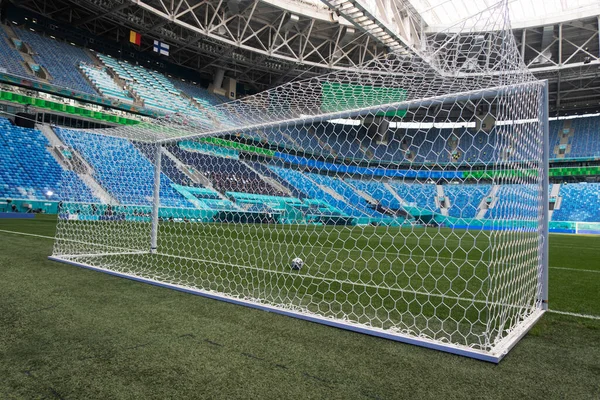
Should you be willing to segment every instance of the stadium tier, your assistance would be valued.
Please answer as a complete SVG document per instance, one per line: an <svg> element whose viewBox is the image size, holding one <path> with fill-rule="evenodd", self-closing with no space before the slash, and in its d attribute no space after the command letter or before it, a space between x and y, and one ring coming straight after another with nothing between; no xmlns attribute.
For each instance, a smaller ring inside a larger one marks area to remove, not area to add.
<svg viewBox="0 0 600 400"><path fill-rule="evenodd" d="M170 78L170 82L178 89L189 97L195 100L200 106L204 107L208 107L220 104L229 100L225 97L210 93L208 90L194 84L189 83L181 80L180 79Z"/></svg>
<svg viewBox="0 0 600 400"><path fill-rule="evenodd" d="M216 157L214 156L194 151L189 151L179 146L169 146L168 149L180 160L187 165L193 167L202 173L206 178L212 182L213 187L222 193L229 192L242 192L268 195L279 196L283 196L284 194L265 181L254 171L242 161L231 158Z"/></svg>
<svg viewBox="0 0 600 400"><path fill-rule="evenodd" d="M383 182L375 180L346 179L346 182L356 189L368 194L368 195L372 197L384 207L394 210L401 209L401 204L398 196L394 196L391 187L385 185Z"/></svg>
<svg viewBox="0 0 600 400"><path fill-rule="evenodd" d="M449 202L448 212L450 216L458 218L475 218L480 210L479 206L481 202L489 193L493 185L481 184L476 185L472 184L449 184L443 186L443 191Z"/></svg>
<svg viewBox="0 0 600 400"><path fill-rule="evenodd" d="M0 26L0 64L7 72L22 76L28 76L24 66L24 61L19 52L14 46L14 43L11 43L11 38L5 33L4 26Z"/></svg>
<svg viewBox="0 0 600 400"><path fill-rule="evenodd" d="M27 71L25 59L15 47L15 43L22 43L32 51L31 55L36 64L30 63L30 69L41 66L49 73L47 80L54 85L89 94L102 96L126 102L134 102L128 90L120 84L124 82L145 106L163 113L177 112L208 120L207 114L198 108L214 106L228 100L223 97L209 93L206 89L169 78L162 74L146 68L100 54L96 60L84 49L69 43L51 38L25 28L2 26L0 30L0 40L4 45L0 47L0 66L10 73L20 76L32 75ZM12 29L19 39L11 39L5 29ZM115 80L106 70L111 69L120 81ZM189 99L181 94L186 93Z"/></svg>
<svg viewBox="0 0 600 400"><path fill-rule="evenodd" d="M125 61L120 61L108 56L102 54L98 54L98 59L117 76L126 83L140 100L142 100L146 107L157 109L166 112L175 112L201 118L204 114L186 98L180 92L165 76L155 71L150 70L140 66L131 64Z"/></svg>
<svg viewBox="0 0 600 400"><path fill-rule="evenodd" d="M560 188L559 194L562 198L560 209L553 211L552 221L571 221L594 222L600 222L600 183L578 183L576 184L563 184Z"/></svg>
<svg viewBox="0 0 600 400"><path fill-rule="evenodd" d="M600 154L600 117L577 118L572 120L569 128L572 132L572 137L569 138L569 142L571 146L570 151L566 153L565 158L574 157L572 158L596 156ZM559 132L564 132L565 121L557 121L558 129Z"/></svg>
<svg viewBox="0 0 600 400"><path fill-rule="evenodd" d="M529 218L537 212L529 205L537 195L534 188L526 185L496 185L494 191L492 184L445 184L438 187L432 184L413 184L395 180L383 182L369 179L334 177L252 162L248 164L233 157L238 155L234 151L203 143L184 143L177 146L167 146L173 157L162 157L163 178L161 186L162 205L176 207L193 207L186 196L173 188L173 183L188 188L202 188L205 192L192 192L193 197L203 201L202 208L218 210L237 210L241 204L252 204L252 211L275 209L272 199L314 199L322 202L343 215L361 218L386 218L376 206L398 211L408 205L426 211L442 214L445 207L449 216L459 218L503 219L505 215L520 213ZM47 149L49 142L40 131L13 126L7 119L1 119L3 164L9 166L2 169L1 198L47 199L50 191L53 198L84 202L97 201L88 187L73 171L64 170ZM134 145L123 139L112 138L82 132L57 129L57 133L67 145L78 151L94 169L94 175L103 188L123 204L149 205L152 194L151 184L140 185L135 191L122 183L128 179L151 182L153 147ZM562 184L558 196L562 200L552 216L553 221L600 222L600 184L586 183ZM126 165L107 161L102 155L104 150L119 148L118 160L130 160ZM211 189L184 173L183 168L202 173ZM60 179L71 192L61 190ZM276 182L281 188L267 182L265 177ZM254 196L250 202L244 195ZM283 192L284 187L293 197ZM439 206L445 198L447 204Z"/></svg>
<svg viewBox="0 0 600 400"><path fill-rule="evenodd" d="M33 51L33 59L47 70L50 75L50 81L57 85L88 94L97 94L96 92L79 71L79 65L82 63L91 63L92 60L85 50L76 46L39 35L26 29L13 28L18 35Z"/></svg>
<svg viewBox="0 0 600 400"><path fill-rule="evenodd" d="M16 199L45 200L49 199L64 200L79 202L91 202L98 201L87 187L73 171L63 169L56 159L50 154L48 141L41 131L14 126L6 118L0 118L0 158L2 166L0 170L0 198Z"/></svg>
<svg viewBox="0 0 600 400"><path fill-rule="evenodd" d="M80 66L81 71L86 75L88 79L102 95L120 100L126 102L133 102L134 100L129 94L127 90L118 86L112 77L107 72L105 68L95 66L90 64L82 63Z"/></svg>
<svg viewBox="0 0 600 400"><path fill-rule="evenodd" d="M126 205L151 205L153 191L152 187L154 168L151 162L142 155L133 144L124 139L115 138L79 131L57 128L56 132L64 143L78 151L90 165L94 168L96 180L120 203ZM160 189L161 205L172 207L192 207L180 194L171 187L172 182L163 172ZM115 157L108 158L106 154L111 154ZM134 187L131 182L138 182Z"/></svg>

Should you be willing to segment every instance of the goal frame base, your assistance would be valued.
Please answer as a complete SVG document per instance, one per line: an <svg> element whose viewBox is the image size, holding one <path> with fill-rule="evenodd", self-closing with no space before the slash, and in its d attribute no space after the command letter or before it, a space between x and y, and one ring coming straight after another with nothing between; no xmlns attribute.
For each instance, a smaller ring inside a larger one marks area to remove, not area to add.
<svg viewBox="0 0 600 400"><path fill-rule="evenodd" d="M503 339L495 346L493 352L487 352L464 346L427 339L390 331L317 315L298 312L265 304L232 297L220 293L163 282L130 274L114 271L84 263L57 256L49 256L48 259L54 261L140 282L216 300L295 318L324 325L386 339L471 358L482 361L498 364L519 341L543 315L545 310L539 309L520 323L513 332Z"/></svg>

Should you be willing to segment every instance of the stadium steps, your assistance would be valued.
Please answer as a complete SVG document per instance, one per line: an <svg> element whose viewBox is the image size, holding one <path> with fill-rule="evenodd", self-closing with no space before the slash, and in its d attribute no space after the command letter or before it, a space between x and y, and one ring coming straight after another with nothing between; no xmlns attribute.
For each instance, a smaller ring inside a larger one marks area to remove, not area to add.
<svg viewBox="0 0 600 400"><path fill-rule="evenodd" d="M200 103L194 98L182 90L179 90L179 92L180 96L186 99L195 107L200 110L204 111L206 107L202 107Z"/></svg>
<svg viewBox="0 0 600 400"><path fill-rule="evenodd" d="M194 183L203 186L212 187L212 182L204 175L198 170L194 168L194 172L190 171L190 167L179 159L172 153L167 149L163 147L163 155L166 156L173 161L178 169L185 175Z"/></svg>
<svg viewBox="0 0 600 400"><path fill-rule="evenodd" d="M255 173L261 179L266 183L274 188L279 191L285 193L289 196L293 197L292 192L286 187L281 184L275 180L263 174L258 170L248 163L242 160L238 160L243 164L249 169Z"/></svg>
<svg viewBox="0 0 600 400"><path fill-rule="evenodd" d="M112 68L108 67L97 55L96 53L89 50L90 49L85 49L86 52L90 57L95 65L105 68L107 74L112 78L116 85L121 88L125 88L128 94L133 100L133 105L140 107L143 107L143 102L131 89L127 84L127 82L119 77Z"/></svg>
<svg viewBox="0 0 600 400"><path fill-rule="evenodd" d="M476 218L480 219L484 218L487 213L487 211L495 206L498 200L497 194L500 188L500 185L493 185L488 194L484 196L480 203L478 207L478 212ZM492 200L488 206L486 200L490 197Z"/></svg>
<svg viewBox="0 0 600 400"><path fill-rule="evenodd" d="M291 197L295 197L301 199L303 199L307 197L305 193L299 190L294 186L290 182L283 180L283 178L273 171L266 166L258 162L252 162L252 165L255 170L260 171L264 175L268 177L287 189L283 192L289 192Z"/></svg>
<svg viewBox="0 0 600 400"><path fill-rule="evenodd" d="M442 185L436 185L436 195L437 193L435 200L436 207L440 209L441 214L448 217L449 213L448 209L451 205L448 198L445 196L444 189ZM440 199L442 199L442 197L445 201L445 205L443 208L441 205Z"/></svg>
<svg viewBox="0 0 600 400"><path fill-rule="evenodd" d="M361 197L367 201L367 203L371 204L372 205L376 205L380 203L373 197L366 192L357 188L353 185L345 180L342 180L343 183L349 187L356 193Z"/></svg>
<svg viewBox="0 0 600 400"><path fill-rule="evenodd" d="M390 209L392 208L382 206L379 201L378 201L373 197L366 192L359 189L346 180L342 179L341 181L358 195L364 199L368 204L368 205L372 206L374 210L382 214L387 216L396 217L399 215L398 210Z"/></svg>
<svg viewBox="0 0 600 400"><path fill-rule="evenodd" d="M564 120L562 129L559 129L559 144L554 147L553 151L557 159L562 159L567 158L567 155L571 153L571 142L573 137L575 133L575 129L571 127L571 120ZM565 148L564 153L560 153L560 149L563 145Z"/></svg>
<svg viewBox="0 0 600 400"><path fill-rule="evenodd" d="M319 184L314 180L307 174L302 174L306 177L305 178L309 180L317 187L334 198L334 199L345 203L348 204L348 200L343 196L333 189L327 186Z"/></svg>
<svg viewBox="0 0 600 400"><path fill-rule="evenodd" d="M6 46L18 51L18 52L23 60L19 60L19 63L25 72L30 75L34 75L27 63L26 55L33 63L33 61L29 55L15 48L14 44L12 43L12 39L21 40L16 34L12 28L12 27L8 25L2 24L2 28L8 37L6 41ZM28 50L30 47L23 43Z"/></svg>
<svg viewBox="0 0 600 400"><path fill-rule="evenodd" d="M183 162L167 149L163 147L163 156L166 156L173 161L178 169L185 175L194 183L201 186L212 189L222 200L229 201L229 200L225 195L214 188L211 180L204 175L201 171L196 168L193 168L193 171L190 171L190 166L189 166Z"/></svg>
<svg viewBox="0 0 600 400"><path fill-rule="evenodd" d="M283 136L284 136L286 140L287 140L291 143L297 148L302 148L302 146L294 139L288 134L286 132L282 131L280 132L282 135Z"/></svg>
<svg viewBox="0 0 600 400"><path fill-rule="evenodd" d="M554 210L558 210L561 208L562 202L562 198L563 197L559 196L561 184L553 184L551 187L550 195L550 199L554 198L555 200L553 209L549 209L549 220L552 220L552 215L553 217Z"/></svg>
<svg viewBox="0 0 600 400"><path fill-rule="evenodd" d="M90 190L94 196L98 198L103 204L118 204L118 201L105 190L96 180L92 174L94 170L76 150L68 147L55 133L51 126L43 124L35 125L48 140L52 148L60 152L60 148L68 148L73 156L73 162L67 163L63 157L59 157L55 151L49 151L63 168L74 171Z"/></svg>
<svg viewBox="0 0 600 400"><path fill-rule="evenodd" d="M403 206L407 205L407 202L402 198L399 195L391 185L387 182L386 181L383 185L392 195L399 203Z"/></svg>

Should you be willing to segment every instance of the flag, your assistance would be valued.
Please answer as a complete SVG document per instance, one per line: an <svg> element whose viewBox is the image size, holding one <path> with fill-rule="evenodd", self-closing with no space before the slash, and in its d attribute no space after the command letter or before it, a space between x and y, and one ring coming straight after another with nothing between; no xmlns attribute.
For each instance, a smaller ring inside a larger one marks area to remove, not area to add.
<svg viewBox="0 0 600 400"><path fill-rule="evenodd" d="M138 33L134 31L130 31L130 42L136 45L140 46L141 42L141 35Z"/></svg>
<svg viewBox="0 0 600 400"><path fill-rule="evenodd" d="M158 53L162 55L169 56L169 45L165 43L155 40L154 41L154 45L153 50Z"/></svg>

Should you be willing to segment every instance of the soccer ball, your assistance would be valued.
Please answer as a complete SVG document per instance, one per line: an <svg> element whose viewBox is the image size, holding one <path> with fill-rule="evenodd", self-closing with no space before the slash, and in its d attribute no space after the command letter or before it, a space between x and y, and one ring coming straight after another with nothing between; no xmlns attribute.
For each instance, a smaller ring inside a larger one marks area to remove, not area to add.
<svg viewBox="0 0 600 400"><path fill-rule="evenodd" d="M291 262L291 268L294 270L300 270L304 264L304 262L301 258L295 257Z"/></svg>

